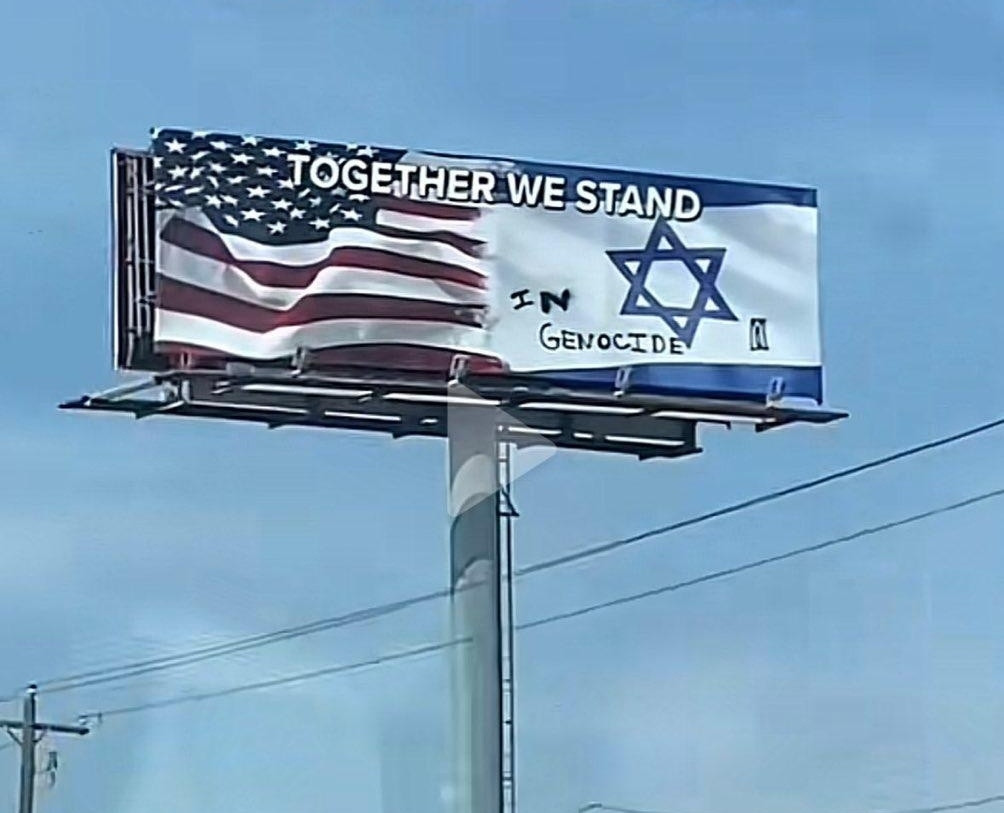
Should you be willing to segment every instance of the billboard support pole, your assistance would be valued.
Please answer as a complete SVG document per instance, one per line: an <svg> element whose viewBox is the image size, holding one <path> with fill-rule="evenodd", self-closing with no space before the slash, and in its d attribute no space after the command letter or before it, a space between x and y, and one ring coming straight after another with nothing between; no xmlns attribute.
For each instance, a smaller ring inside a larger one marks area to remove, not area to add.
<svg viewBox="0 0 1004 813"><path fill-rule="evenodd" d="M502 694L500 570L498 439L498 411L487 404L454 406L450 405L448 432L451 593L452 639L459 642L454 649L452 699L454 732L453 779L457 813L502 813ZM470 392L453 382L447 391L468 402Z"/></svg>

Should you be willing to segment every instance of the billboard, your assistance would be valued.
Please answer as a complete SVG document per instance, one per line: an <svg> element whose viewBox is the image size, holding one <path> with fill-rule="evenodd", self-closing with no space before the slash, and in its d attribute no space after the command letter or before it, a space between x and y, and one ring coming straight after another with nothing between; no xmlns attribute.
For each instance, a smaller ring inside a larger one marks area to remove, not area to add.
<svg viewBox="0 0 1004 813"><path fill-rule="evenodd" d="M164 129L155 131L146 165L155 202L149 213L153 271L148 286L150 355L122 366L172 366L179 358L197 366L238 359L261 364L286 364L308 352L311 364L444 373L456 355L466 356L471 372L535 376L563 386L610 389L625 367L636 390L762 400L768 393L823 400L817 286L817 209L813 189L359 145Z"/></svg>

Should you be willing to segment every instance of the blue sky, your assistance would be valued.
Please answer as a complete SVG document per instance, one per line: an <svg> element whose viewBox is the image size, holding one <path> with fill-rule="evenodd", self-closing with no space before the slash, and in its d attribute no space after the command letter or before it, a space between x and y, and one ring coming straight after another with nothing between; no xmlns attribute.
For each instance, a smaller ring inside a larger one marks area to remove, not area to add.
<svg viewBox="0 0 1004 813"><path fill-rule="evenodd" d="M394 145L815 185L820 193L824 349L829 403L854 414L836 428L706 434L704 456L672 465L564 454L519 481L518 559L525 563L666 522L1000 415L1004 386L1000 368L1004 186L1004 12L987 2L500 2L78 2L39 0L6 9L11 31L0 54L0 207L4 232L0 338L8 350L0 401L0 526L5 566L0 688L275 628L442 586L446 582L445 451L437 442L58 414L58 401L114 383L108 337L108 149L144 145L149 126L164 125ZM521 810L554 813L596 800L650 810L863 813L1001 793L1004 728L1000 504L991 504L714 584L526 633L518 651ZM433 657L347 676L107 721L86 741L64 743L59 784L39 801L45 811L340 810L392 812L445 810L447 662ZM519 615L526 619L703 573L999 487L1004 438L996 434L738 516L525 580L519 591ZM327 666L442 637L445 608L429 608L112 688L42 698L44 714L55 718ZM0 751L0 800L13 810L17 759Z"/></svg>

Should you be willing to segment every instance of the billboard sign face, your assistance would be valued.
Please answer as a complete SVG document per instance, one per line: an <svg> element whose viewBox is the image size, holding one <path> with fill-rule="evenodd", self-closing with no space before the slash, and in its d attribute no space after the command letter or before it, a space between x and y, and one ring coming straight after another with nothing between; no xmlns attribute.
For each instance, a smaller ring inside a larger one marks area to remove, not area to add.
<svg viewBox="0 0 1004 813"><path fill-rule="evenodd" d="M611 388L620 368L630 367L632 387L653 392L761 399L770 393L822 400L817 279L817 216L815 191L810 189L353 145L163 129L154 133L152 155L156 202L154 346L159 354L281 363L307 350L315 363L442 373L457 354L467 356L471 371L539 376L558 385Z"/></svg>

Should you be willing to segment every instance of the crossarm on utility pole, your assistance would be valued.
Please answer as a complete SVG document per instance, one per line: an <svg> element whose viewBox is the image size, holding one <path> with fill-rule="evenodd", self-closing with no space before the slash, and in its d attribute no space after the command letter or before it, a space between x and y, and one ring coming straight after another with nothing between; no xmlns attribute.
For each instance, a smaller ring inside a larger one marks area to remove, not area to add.
<svg viewBox="0 0 1004 813"><path fill-rule="evenodd" d="M90 731L89 727L57 724L39 723L35 722L34 727L35 732L48 733L71 734L79 736L87 735ZM20 730L23 726L23 722L14 720L0 719L0 727L10 730Z"/></svg>

